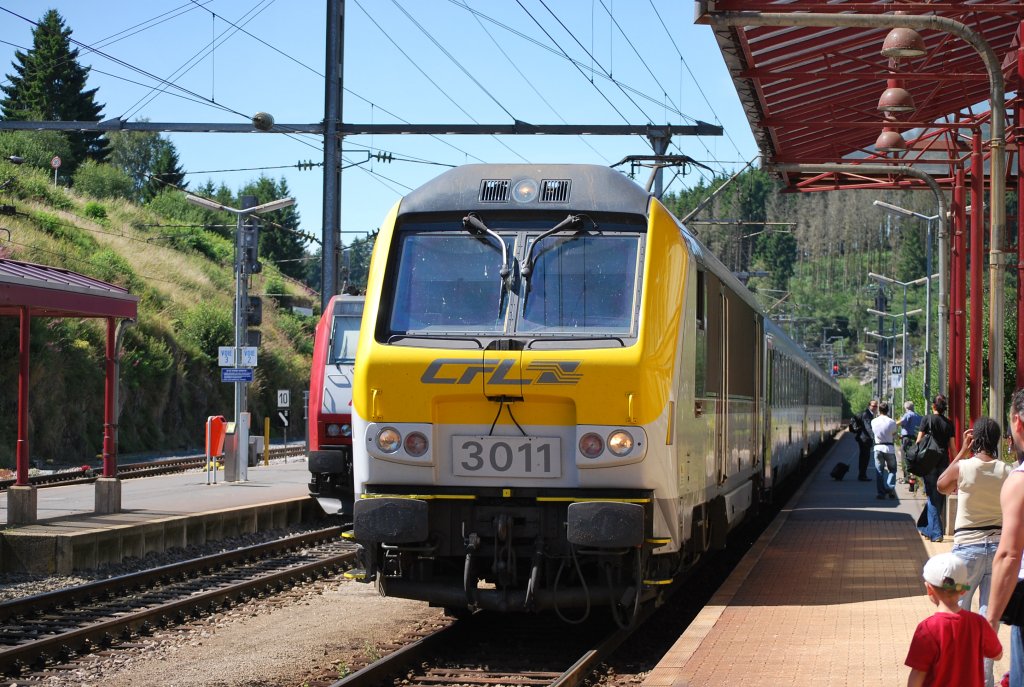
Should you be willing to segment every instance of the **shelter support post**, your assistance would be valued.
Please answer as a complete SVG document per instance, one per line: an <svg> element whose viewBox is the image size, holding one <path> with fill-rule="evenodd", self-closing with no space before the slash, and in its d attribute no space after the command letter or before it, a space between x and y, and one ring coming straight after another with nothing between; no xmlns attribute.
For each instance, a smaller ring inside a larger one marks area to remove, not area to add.
<svg viewBox="0 0 1024 687"><path fill-rule="evenodd" d="M30 330L31 316L30 309L26 306L22 306L19 310L19 369L18 392L16 469L16 486L28 486L29 456L29 445L28 428L29 412Z"/></svg>
<svg viewBox="0 0 1024 687"><path fill-rule="evenodd" d="M21 306L19 310L19 366L16 465L16 483L7 491L8 525L31 524L37 522L37 488L28 484L29 458L28 422L29 416L29 387L30 333L31 313L28 306Z"/></svg>
<svg viewBox="0 0 1024 687"><path fill-rule="evenodd" d="M971 172L970 265L970 406L969 418L974 419L982 415L983 373L982 343L983 321L983 295L984 207L984 174L981 137L980 130L975 129L972 134Z"/></svg>
<svg viewBox="0 0 1024 687"><path fill-rule="evenodd" d="M1024 322L1024 264L1024 213L1020 209L1020 204L1018 201L1017 224L1017 241L1018 253L1017 276L1017 326L1016 389L1024 388L1024 327L1020 323ZM1017 199L1024 198L1024 163L1021 158L1021 134L1024 129L1024 116L1019 103L1015 109L1017 150ZM1024 44L1018 46L1017 67L1018 79L1024 79ZM1024 32L1024 21L1019 24L1019 31ZM1018 102L1021 96L1018 92Z"/></svg>
<svg viewBox="0 0 1024 687"><path fill-rule="evenodd" d="M116 386L116 331L115 318L107 318L105 372L103 459L103 468L102 477L109 478L116 476L116 434L117 430L115 402Z"/></svg>
<svg viewBox="0 0 1024 687"><path fill-rule="evenodd" d="M966 395L965 371L966 347L966 297L966 196L965 169L958 165L954 177L952 217L951 284L950 335L950 391L948 400L950 411L950 418L954 425L955 431L953 442L958 450L965 425Z"/></svg>

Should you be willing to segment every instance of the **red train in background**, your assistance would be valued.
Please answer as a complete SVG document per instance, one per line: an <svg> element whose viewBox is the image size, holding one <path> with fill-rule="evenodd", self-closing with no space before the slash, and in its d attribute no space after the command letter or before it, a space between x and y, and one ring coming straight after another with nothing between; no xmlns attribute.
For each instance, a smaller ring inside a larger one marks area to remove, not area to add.
<svg viewBox="0 0 1024 687"><path fill-rule="evenodd" d="M330 300L316 328L310 383L308 419L308 449L310 477L309 493L318 500L326 513L348 515L352 513L353 495L352 451L352 379L365 296L337 295Z"/></svg>

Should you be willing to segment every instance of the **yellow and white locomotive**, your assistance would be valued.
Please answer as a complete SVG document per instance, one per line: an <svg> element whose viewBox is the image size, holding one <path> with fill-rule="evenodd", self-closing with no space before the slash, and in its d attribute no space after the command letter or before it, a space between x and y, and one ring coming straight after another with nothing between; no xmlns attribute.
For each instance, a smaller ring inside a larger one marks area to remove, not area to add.
<svg viewBox="0 0 1024 687"><path fill-rule="evenodd" d="M841 395L835 383L762 314L751 294L648 192L616 171L595 165L468 165L449 171L402 198L383 223L374 248L354 376L353 403L354 535L366 567L356 576L379 584L382 593L455 609L528 610L587 608L593 605L634 608L710 548L724 545L726 533L811 451L839 427Z"/></svg>

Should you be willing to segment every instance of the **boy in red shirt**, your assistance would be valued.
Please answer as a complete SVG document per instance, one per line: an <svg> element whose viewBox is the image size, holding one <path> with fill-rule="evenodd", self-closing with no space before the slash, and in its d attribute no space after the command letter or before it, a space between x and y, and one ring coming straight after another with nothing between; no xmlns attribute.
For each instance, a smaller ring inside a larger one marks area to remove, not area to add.
<svg viewBox="0 0 1024 687"><path fill-rule="evenodd" d="M996 634L989 623L979 614L959 609L957 600L969 589L967 568L963 561L952 553L944 553L931 557L924 566L923 574L929 599L938 607L938 611L918 624L904 663L912 669L907 682L908 687L939 686L984 687L983 657L998 660L1002 655L1002 647Z"/></svg>

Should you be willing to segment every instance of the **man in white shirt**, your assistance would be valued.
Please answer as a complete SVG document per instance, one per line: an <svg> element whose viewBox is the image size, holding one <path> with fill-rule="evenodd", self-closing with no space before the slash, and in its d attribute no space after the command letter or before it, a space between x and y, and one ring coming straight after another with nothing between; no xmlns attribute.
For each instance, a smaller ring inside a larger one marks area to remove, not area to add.
<svg viewBox="0 0 1024 687"><path fill-rule="evenodd" d="M871 421L871 429L874 436L874 460L876 472L876 479L877 499L896 498L895 484L897 464L894 440L898 425L889 415L890 409L888 402L882 400L879 404L879 414Z"/></svg>

